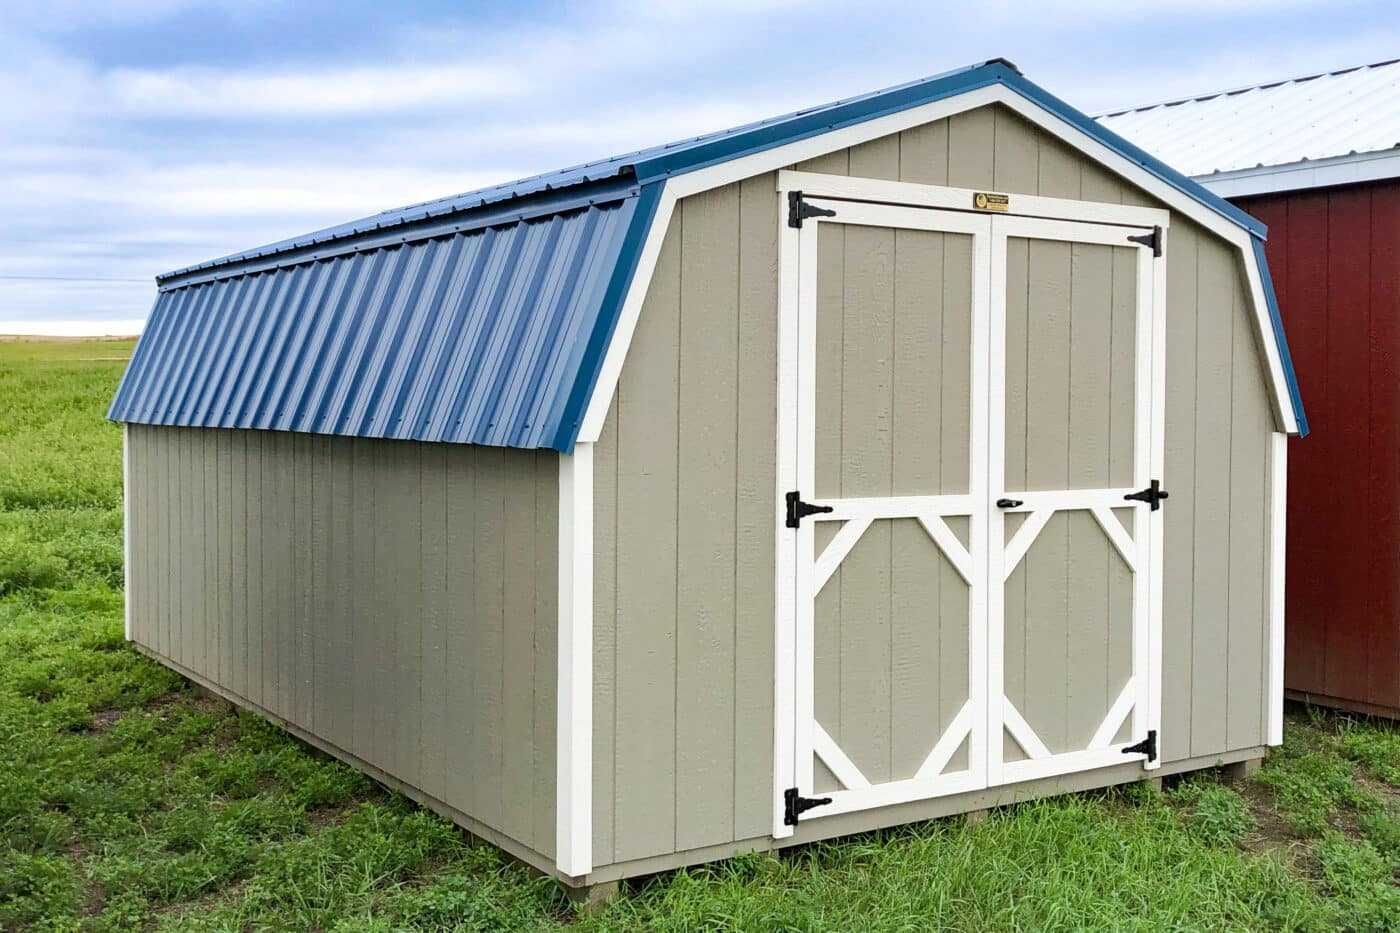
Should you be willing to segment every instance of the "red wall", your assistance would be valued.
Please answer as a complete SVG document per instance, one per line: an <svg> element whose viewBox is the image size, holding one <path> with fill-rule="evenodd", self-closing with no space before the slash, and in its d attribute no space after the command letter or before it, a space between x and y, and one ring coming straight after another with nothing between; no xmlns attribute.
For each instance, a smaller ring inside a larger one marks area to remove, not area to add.
<svg viewBox="0 0 1400 933"><path fill-rule="evenodd" d="M1307 438L1290 440L1288 489L1285 686L1291 690L1331 698L1346 707L1400 709L1400 200L1400 181L1238 199L1236 203L1268 225L1267 254L1311 431Z"/></svg>

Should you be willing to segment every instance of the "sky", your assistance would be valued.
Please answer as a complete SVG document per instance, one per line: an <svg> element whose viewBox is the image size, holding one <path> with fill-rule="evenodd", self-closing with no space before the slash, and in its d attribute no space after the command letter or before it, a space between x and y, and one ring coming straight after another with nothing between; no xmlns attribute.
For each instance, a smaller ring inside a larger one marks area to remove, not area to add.
<svg viewBox="0 0 1400 933"><path fill-rule="evenodd" d="M0 333L136 333L154 297L156 274L373 213L770 116L996 57L1011 58L1031 80L1090 113L1400 57L1400 5L1393 0L1169 0L1147 3L1101 0L850 2L751 0L550 3L258 0L6 0L0 22Z"/></svg>

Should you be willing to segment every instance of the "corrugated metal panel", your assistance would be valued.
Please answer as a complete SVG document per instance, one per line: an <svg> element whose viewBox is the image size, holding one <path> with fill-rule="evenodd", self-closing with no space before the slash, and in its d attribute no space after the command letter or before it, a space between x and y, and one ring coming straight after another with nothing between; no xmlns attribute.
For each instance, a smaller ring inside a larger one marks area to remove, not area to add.
<svg viewBox="0 0 1400 933"><path fill-rule="evenodd" d="M594 377L580 365L599 340L594 331L612 329L601 313L640 200L634 197L540 220L490 227L162 291L109 415L114 420L153 424L277 430L522 447L571 448L579 405L574 398Z"/></svg>
<svg viewBox="0 0 1400 933"><path fill-rule="evenodd" d="M1184 173L1194 176L1386 150L1400 146L1400 61L1394 61L1103 114L1098 121Z"/></svg>

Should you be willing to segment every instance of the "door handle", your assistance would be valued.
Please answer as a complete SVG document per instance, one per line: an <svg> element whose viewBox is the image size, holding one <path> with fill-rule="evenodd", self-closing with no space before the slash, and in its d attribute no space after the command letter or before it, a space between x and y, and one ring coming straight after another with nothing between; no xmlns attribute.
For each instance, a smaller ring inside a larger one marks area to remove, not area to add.
<svg viewBox="0 0 1400 933"><path fill-rule="evenodd" d="M1024 504L1022 500L1006 498L999 498L995 503L997 507L1002 509L1017 508Z"/></svg>

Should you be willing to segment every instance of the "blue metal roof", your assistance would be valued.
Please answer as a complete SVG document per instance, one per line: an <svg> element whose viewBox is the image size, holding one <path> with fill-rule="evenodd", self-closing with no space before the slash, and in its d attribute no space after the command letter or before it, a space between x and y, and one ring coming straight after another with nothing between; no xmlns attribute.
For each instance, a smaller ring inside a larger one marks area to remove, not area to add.
<svg viewBox="0 0 1400 933"><path fill-rule="evenodd" d="M161 294L108 416L115 420L191 426L259 428L571 450L654 214L661 180L1000 82L1260 238L1264 225L1028 81L1011 64L998 60L768 120L385 213L159 276ZM1302 410L1277 314L1274 327L1301 425Z"/></svg>

